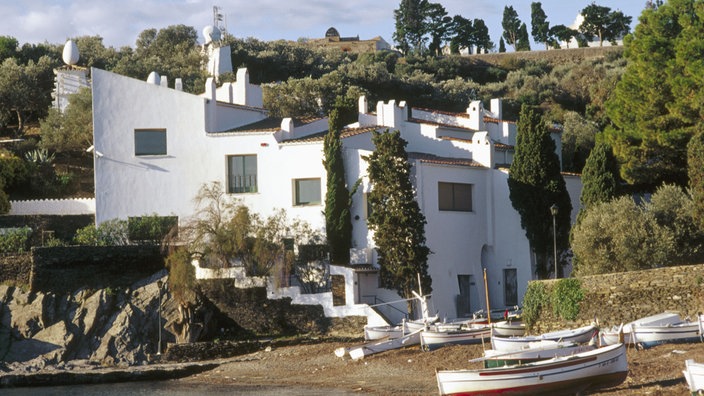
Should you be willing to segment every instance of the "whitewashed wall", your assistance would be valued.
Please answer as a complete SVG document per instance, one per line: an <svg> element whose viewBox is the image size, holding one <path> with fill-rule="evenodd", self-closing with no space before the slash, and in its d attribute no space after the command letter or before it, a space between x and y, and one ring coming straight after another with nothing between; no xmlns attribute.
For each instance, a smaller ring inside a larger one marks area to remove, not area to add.
<svg viewBox="0 0 704 396"><path fill-rule="evenodd" d="M95 198L77 198L75 199L46 199L36 200L10 201L11 208L8 215L94 215L96 211Z"/></svg>

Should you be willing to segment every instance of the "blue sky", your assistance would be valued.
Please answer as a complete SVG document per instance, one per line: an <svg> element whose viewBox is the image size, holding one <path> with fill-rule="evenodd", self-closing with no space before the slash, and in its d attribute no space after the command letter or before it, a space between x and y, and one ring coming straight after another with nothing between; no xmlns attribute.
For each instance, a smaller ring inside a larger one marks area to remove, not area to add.
<svg viewBox="0 0 704 396"><path fill-rule="evenodd" d="M203 27L212 23L214 4L220 7L229 32L238 37L254 37L264 40L311 38L323 37L328 27L335 26L342 36L358 36L363 39L381 36L392 45L392 34L394 30L393 10L397 8L401 0L286 0L104 0L0 0L0 36L13 36L21 43L43 43L63 44L68 38L87 35L103 37L105 46L134 46L139 33L148 28L161 28L178 24L193 26L200 33ZM495 1L462 0L442 0L433 2L442 4L451 16L459 14L468 19L480 18L486 22L492 39L497 45L502 32L501 23L504 7L511 4L518 13L519 18L530 26L530 5L534 0ZM541 3L551 25L572 25L580 10L590 4L593 0L543 0ZM594 0L596 4L620 10L633 18L633 28L644 7L646 0Z"/></svg>

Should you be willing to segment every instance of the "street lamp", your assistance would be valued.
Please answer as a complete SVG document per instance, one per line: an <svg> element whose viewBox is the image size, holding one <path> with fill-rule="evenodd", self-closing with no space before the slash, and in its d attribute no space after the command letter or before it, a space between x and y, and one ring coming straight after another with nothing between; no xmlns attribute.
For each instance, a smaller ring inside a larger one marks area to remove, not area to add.
<svg viewBox="0 0 704 396"><path fill-rule="evenodd" d="M558 213L558 207L555 203L550 207L550 211L552 215L553 225L553 234L554 256L554 262L555 272L554 276L556 280L558 276L557 248L556 250L556 216Z"/></svg>
<svg viewBox="0 0 704 396"><path fill-rule="evenodd" d="M157 285L159 290L158 313L158 340L157 355L160 355L161 353L162 336L161 331L162 326L161 325L161 316L162 294L162 288L163 284L162 280L157 280Z"/></svg>

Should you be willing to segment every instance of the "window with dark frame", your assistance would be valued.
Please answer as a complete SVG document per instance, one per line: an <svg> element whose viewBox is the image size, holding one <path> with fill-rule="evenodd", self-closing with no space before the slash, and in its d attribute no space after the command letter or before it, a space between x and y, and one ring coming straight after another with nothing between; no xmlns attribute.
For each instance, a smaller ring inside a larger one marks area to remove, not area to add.
<svg viewBox="0 0 704 396"><path fill-rule="evenodd" d="M228 173L227 178L228 183L227 188L228 193L255 193L258 191L257 186L257 155L231 155L227 157L227 169Z"/></svg>
<svg viewBox="0 0 704 396"><path fill-rule="evenodd" d="M312 178L308 179L294 179L294 205L298 206L307 205L312 205L321 204L321 178Z"/></svg>
<svg viewBox="0 0 704 396"><path fill-rule="evenodd" d="M438 193L439 211L455 211L472 212L472 184L443 182L438 182Z"/></svg>
<svg viewBox="0 0 704 396"><path fill-rule="evenodd" d="M166 155L167 153L167 138L166 129L135 129L134 134L134 138L135 156Z"/></svg>

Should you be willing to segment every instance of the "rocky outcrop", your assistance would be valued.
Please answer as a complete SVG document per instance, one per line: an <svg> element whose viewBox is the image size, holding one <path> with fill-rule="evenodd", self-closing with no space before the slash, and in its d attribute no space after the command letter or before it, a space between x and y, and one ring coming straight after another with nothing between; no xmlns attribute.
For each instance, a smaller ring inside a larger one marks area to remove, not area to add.
<svg viewBox="0 0 704 396"><path fill-rule="evenodd" d="M166 272L162 271L123 289L110 289L91 290L84 288L70 294L62 295L29 292L17 287L0 286L0 361L4 362L6 370L36 371L46 366L77 360L101 366L128 366L142 364L148 361L150 355L157 352L159 332L161 326L162 347L175 340L174 336L165 330L167 322L178 320L177 305L166 292L162 292L162 307L159 311L160 293L156 280L166 281Z"/></svg>

